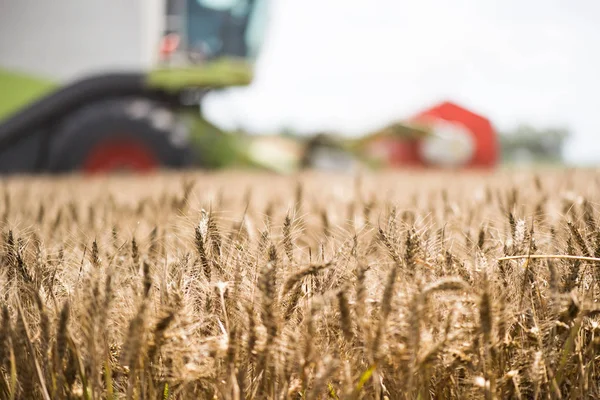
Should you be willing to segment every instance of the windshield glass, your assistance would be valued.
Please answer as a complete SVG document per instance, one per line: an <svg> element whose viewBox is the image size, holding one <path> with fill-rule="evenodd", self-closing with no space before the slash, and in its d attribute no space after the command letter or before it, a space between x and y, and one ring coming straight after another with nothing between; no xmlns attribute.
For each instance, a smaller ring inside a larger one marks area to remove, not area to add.
<svg viewBox="0 0 600 400"><path fill-rule="evenodd" d="M186 9L187 18L185 18L187 47L189 51L200 54L207 59L223 56L235 56L253 59L257 57L262 44L268 17L267 0L187 0Z"/></svg>
<svg viewBox="0 0 600 400"><path fill-rule="evenodd" d="M248 57L254 59L258 57L261 48L263 44L267 29L268 23L268 17L269 17L267 4L268 0L255 0L253 6L250 16L245 36L245 40L248 48Z"/></svg>
<svg viewBox="0 0 600 400"><path fill-rule="evenodd" d="M217 10L228 10L232 8L239 3L246 2L243 0L197 0L198 3L206 7Z"/></svg>

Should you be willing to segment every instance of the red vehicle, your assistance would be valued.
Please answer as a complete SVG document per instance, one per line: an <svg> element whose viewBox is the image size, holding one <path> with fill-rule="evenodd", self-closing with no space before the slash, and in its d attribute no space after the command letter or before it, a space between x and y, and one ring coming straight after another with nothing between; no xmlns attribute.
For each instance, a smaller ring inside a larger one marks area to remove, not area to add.
<svg viewBox="0 0 600 400"><path fill-rule="evenodd" d="M483 169L494 168L500 160L500 148L496 132L488 119L452 102L442 102L407 119L406 123L416 129L406 135L383 134L379 133L369 138L367 146L367 153L386 165L393 167L407 166L418 167L475 168Z"/></svg>

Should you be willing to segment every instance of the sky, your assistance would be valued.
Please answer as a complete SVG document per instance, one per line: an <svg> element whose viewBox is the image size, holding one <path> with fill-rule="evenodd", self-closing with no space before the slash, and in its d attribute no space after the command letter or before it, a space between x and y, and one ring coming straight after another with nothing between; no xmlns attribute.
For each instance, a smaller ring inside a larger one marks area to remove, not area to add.
<svg viewBox="0 0 600 400"><path fill-rule="evenodd" d="M524 122L541 128L559 126L567 127L573 135L565 150L566 160L576 163L596 163L600 161L600 27L600 1L596 0L520 0L491 1L487 0L416 0L272 0L270 23L262 52L256 64L256 78L251 86L211 95L204 105L207 117L227 128L241 127L255 133L271 133L287 127L301 133L331 130L350 135L360 135L410 116L440 101L451 100L488 117L497 130L510 130Z"/></svg>

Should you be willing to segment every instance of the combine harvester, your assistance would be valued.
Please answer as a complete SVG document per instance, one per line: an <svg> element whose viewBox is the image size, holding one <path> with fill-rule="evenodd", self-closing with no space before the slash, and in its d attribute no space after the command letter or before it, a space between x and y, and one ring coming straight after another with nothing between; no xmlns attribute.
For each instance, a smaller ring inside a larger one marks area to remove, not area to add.
<svg viewBox="0 0 600 400"><path fill-rule="evenodd" d="M208 168L236 165L259 167L281 172L292 172L304 168L348 170L349 165L359 163L377 167L421 166L490 168L495 166L498 156L495 133L487 120L451 103L445 103L401 123L358 139L341 138L330 135L292 139L281 137L244 135L225 132L203 118L201 104L205 96L212 91L251 84L253 77L253 65L259 53L268 22L269 0L58 0L50 2L31 0L4 0L0 33L0 173L102 173L124 170L140 172L159 169Z"/></svg>
<svg viewBox="0 0 600 400"><path fill-rule="evenodd" d="M381 164L392 167L401 167L475 169L483 170L495 168L500 160L499 142L495 130L488 119L452 102L447 101L438 104L409 118L402 124L393 125L383 130L367 136L362 140L361 147L368 158L375 159Z"/></svg>
<svg viewBox="0 0 600 400"><path fill-rule="evenodd" d="M493 170L500 161L500 147L496 132L488 119L452 102L445 101L425 110L403 121L391 124L383 128L355 139L350 139L338 136L324 134L316 136L309 141L308 146L298 144L295 152L300 160L291 159L288 164L328 169L349 170L358 164L376 169L404 168L417 169Z"/></svg>
<svg viewBox="0 0 600 400"><path fill-rule="evenodd" d="M200 103L209 91L250 84L253 76L253 62L258 54L268 15L268 0L58 0L47 2L32 0L7 0L2 2L2 22L0 29L0 173L56 173L78 171L93 173L120 170L148 171L158 168L182 168L195 165L212 166L227 162L243 146L238 140L226 135L202 117Z"/></svg>

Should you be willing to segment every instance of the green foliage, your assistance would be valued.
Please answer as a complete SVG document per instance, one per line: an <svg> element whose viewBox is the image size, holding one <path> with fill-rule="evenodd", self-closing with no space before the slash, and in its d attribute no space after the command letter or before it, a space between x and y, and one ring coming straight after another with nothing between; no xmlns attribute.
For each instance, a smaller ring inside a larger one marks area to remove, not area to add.
<svg viewBox="0 0 600 400"><path fill-rule="evenodd" d="M564 128L553 128L541 129L535 128L529 125L521 125L514 130L502 133L499 136L503 159L508 162L512 161L529 160L535 162L562 162L562 153L564 145L570 137L570 131Z"/></svg>

